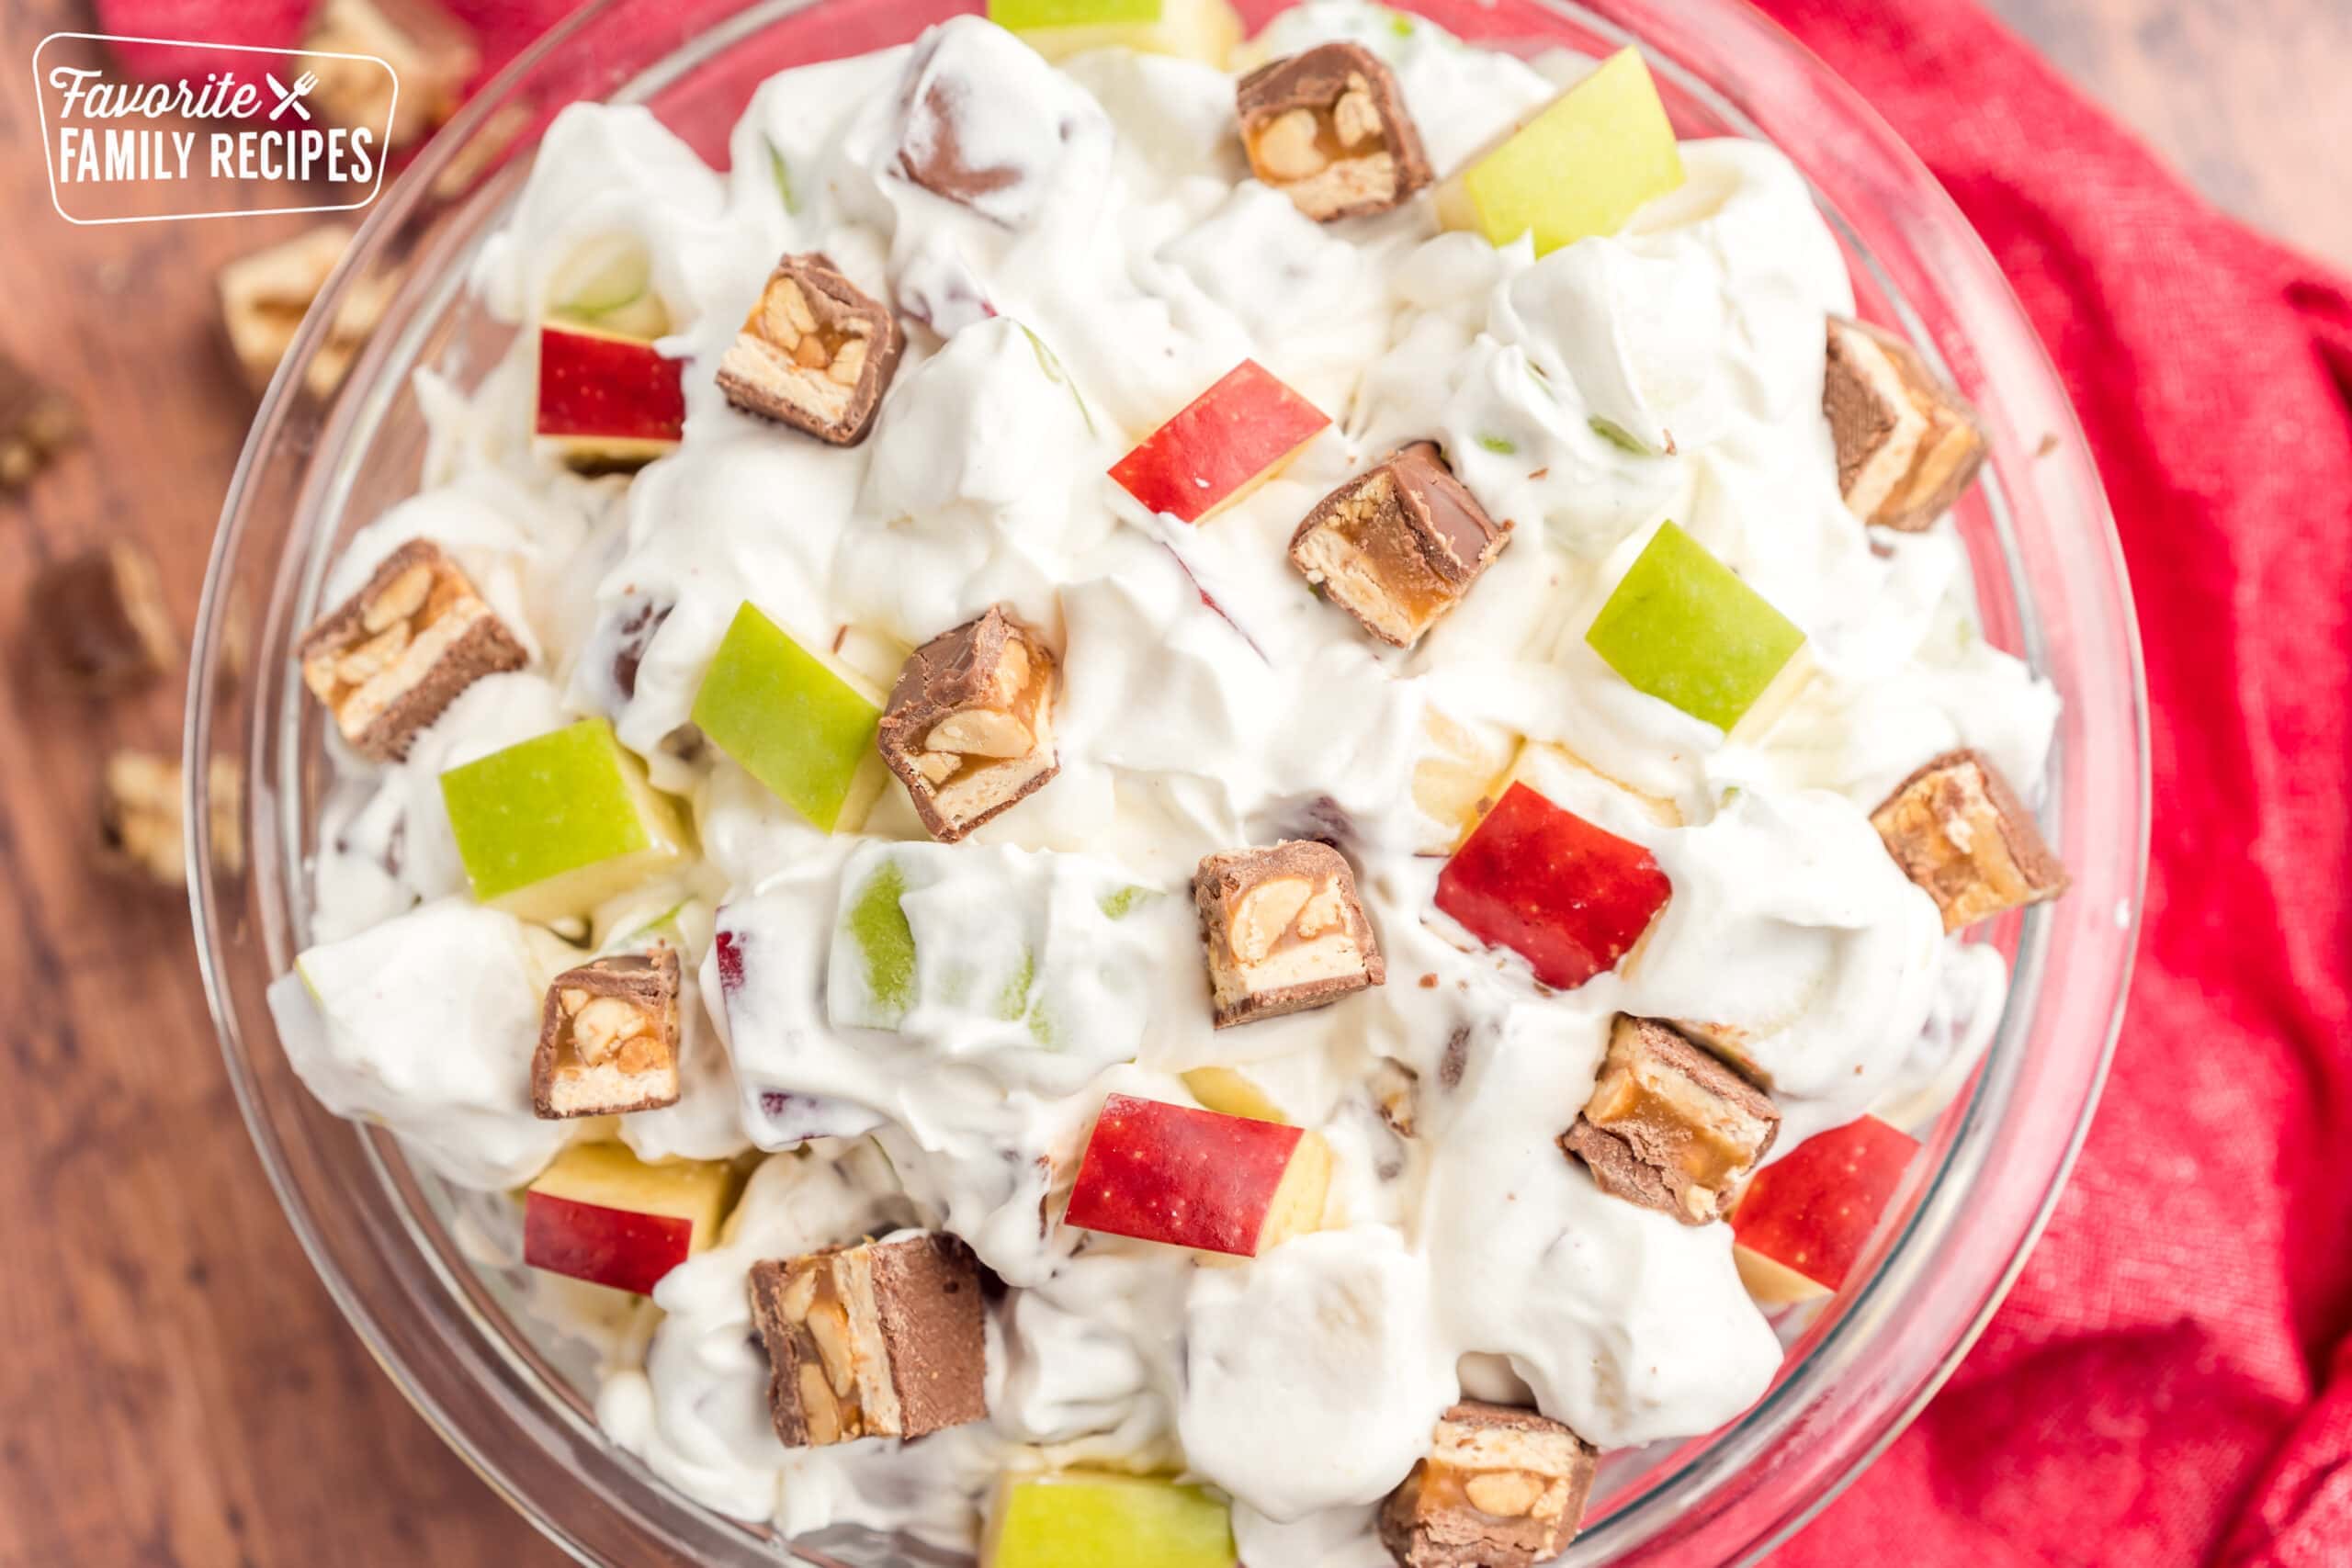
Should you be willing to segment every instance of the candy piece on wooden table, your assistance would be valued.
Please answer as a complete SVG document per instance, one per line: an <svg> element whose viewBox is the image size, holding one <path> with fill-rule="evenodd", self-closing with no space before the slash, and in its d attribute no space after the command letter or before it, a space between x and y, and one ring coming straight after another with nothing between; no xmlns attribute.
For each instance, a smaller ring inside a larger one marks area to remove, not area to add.
<svg viewBox="0 0 2352 1568"><path fill-rule="evenodd" d="M81 423L72 401L6 355L0 353L0 492L23 489L52 457L80 436Z"/></svg>
<svg viewBox="0 0 2352 1568"><path fill-rule="evenodd" d="M871 1437L911 1438L986 1417L984 1315L978 1261L963 1241L943 1232L893 1237L753 1264L749 1276L755 1327L770 1359L769 1412L779 1440L792 1448L830 1445Z"/></svg>
<svg viewBox="0 0 2352 1568"><path fill-rule="evenodd" d="M1746 721L1750 731L1768 726L1795 694L1806 673L1804 632L1674 523L1664 522L1617 585L1586 633L1587 645L1633 686L1728 733Z"/></svg>
<svg viewBox="0 0 2352 1568"><path fill-rule="evenodd" d="M1751 1297L1765 1305L1787 1305L1827 1296L1841 1289L1875 1231L1919 1145L1914 1138L1883 1122L1868 1116L1806 1140L1754 1176L1731 1213L1736 1264Z"/></svg>
<svg viewBox="0 0 2352 1568"><path fill-rule="evenodd" d="M1201 861L1193 883L1213 989L1214 1026L1220 1029L1320 1006L1385 981L1385 962L1357 895L1352 871L1337 851L1313 840L1286 840L1272 846L1213 853Z"/></svg>
<svg viewBox="0 0 2352 1568"><path fill-rule="evenodd" d="M989 0L988 15L1048 60L1057 62L1086 51L1111 48L1196 60L1222 70L1244 34L1243 21L1227 0Z"/></svg>
<svg viewBox="0 0 2352 1568"><path fill-rule="evenodd" d="M657 940L647 953L606 956L560 974L548 988L532 1072L534 1111L542 1120L621 1114L672 1106L679 1100L680 964L675 949Z"/></svg>
<svg viewBox="0 0 2352 1568"><path fill-rule="evenodd" d="M387 136L388 150L398 151L419 141L453 116L481 62L471 34L435 0L325 0L302 40L306 54L296 66L318 80L309 97L335 124ZM371 56L381 64L341 57L351 55Z"/></svg>
<svg viewBox="0 0 2352 1568"><path fill-rule="evenodd" d="M939 636L908 656L877 728L883 759L902 784L925 829L941 842L955 842L1045 785L1059 770L1052 732L1056 658L1035 632L998 606Z"/></svg>
<svg viewBox="0 0 2352 1568"><path fill-rule="evenodd" d="M600 717L582 720L442 773L439 781L447 815L475 897L526 919L547 921L579 916L677 864L686 839L673 804L648 784L642 763L618 742L608 721Z"/></svg>
<svg viewBox="0 0 2352 1568"><path fill-rule="evenodd" d="M1558 989L1572 989L1615 967L1646 933L1671 895L1671 884L1648 851L1551 802L1524 783L1513 783L1449 861L1440 874L1435 905L1484 943L1508 948L1528 960L1539 983Z"/></svg>
<svg viewBox="0 0 2352 1568"><path fill-rule="evenodd" d="M1294 1236L1318 1229L1330 1179L1331 1154L1318 1134L1292 1126L1116 1094L1109 1096L1086 1145L1066 1216L1071 1226L1224 1255L1254 1258Z"/></svg>
<svg viewBox="0 0 2352 1568"><path fill-rule="evenodd" d="M527 660L523 647L446 552L427 539L410 540L387 556L358 591L306 631L297 649L305 686L329 709L344 739L364 757L387 762L403 757L417 732L428 726L466 689L486 675L521 669Z"/></svg>
<svg viewBox="0 0 2352 1568"><path fill-rule="evenodd" d="M224 264L216 274L216 285L227 342L249 385L257 393L266 388L330 275L348 245L352 231L339 223L328 223ZM379 280L374 288L358 288L346 294L325 341L310 363L306 379L313 390L324 394L336 387L388 304L390 288Z"/></svg>
<svg viewBox="0 0 2352 1568"><path fill-rule="evenodd" d="M177 757L124 749L107 756L99 773L97 859L101 870L124 880L175 889L186 886L186 846L182 762ZM215 756L210 762L208 794L211 863L232 874L243 866L242 772L232 758Z"/></svg>
<svg viewBox="0 0 2352 1568"><path fill-rule="evenodd" d="M525 1192L524 1260L530 1267L636 1294L648 1294L670 1270L714 1244L734 1190L733 1172L724 1162L693 1161L646 1163L620 1144L573 1144L566 1147Z"/></svg>
<svg viewBox="0 0 2352 1568"><path fill-rule="evenodd" d="M1445 228L1476 231L1498 247L1530 232L1539 256L1589 236L1615 234L1643 204L1679 188L1685 177L1673 130L1647 67L1637 51L1630 46L1615 54L1439 187L1438 218Z"/></svg>
<svg viewBox="0 0 2352 1568"><path fill-rule="evenodd" d="M1235 1568L1237 1559L1227 1506L1204 1489L1164 1478L1072 1470L1006 1475L996 1489L980 1552L980 1568Z"/></svg>
<svg viewBox="0 0 2352 1568"><path fill-rule="evenodd" d="M1988 759L1974 750L1962 750L1934 758L1905 780L1872 814L1871 820L1904 874L1936 899L1948 933L2016 908L2055 898L2069 887L2068 874L2042 838L2031 813Z"/></svg>
<svg viewBox="0 0 2352 1568"><path fill-rule="evenodd" d="M1606 1057L1589 1101L1560 1142L1564 1153L1582 1161L1601 1190L1693 1225L1713 1222L1728 1210L1733 1190L1770 1149L1778 1131L1780 1112L1768 1096L1661 1021L1620 1014L1613 1021Z"/></svg>
<svg viewBox="0 0 2352 1568"><path fill-rule="evenodd" d="M1431 1451L1386 1498L1378 1516L1379 1538L1400 1568L1531 1568L1562 1554L1577 1532L1596 1471L1598 1451L1566 1427L1528 1409L1464 1401L1447 1409L1436 1427Z"/></svg>
<svg viewBox="0 0 2352 1568"><path fill-rule="evenodd" d="M1289 197L1301 212L1321 222L1393 209L1430 183L1432 174L1417 129L1392 72L1375 54L1359 43L1334 40L1262 65L1241 78L1235 93L1243 145L1253 173L1261 182Z"/></svg>
<svg viewBox="0 0 2352 1568"><path fill-rule="evenodd" d="M621 471L640 466L673 450L682 437L684 404L681 378L684 362L662 356L649 340L573 323L548 321L540 327L535 434L550 442L569 465L584 472Z"/></svg>
<svg viewBox="0 0 2352 1568"><path fill-rule="evenodd" d="M152 683L176 660L178 643L164 598L157 563L144 545L126 537L80 552L46 567L34 577L28 598L27 617L33 641L74 688L92 696L133 689Z"/></svg>
<svg viewBox="0 0 2352 1568"><path fill-rule="evenodd" d="M885 783L886 773L876 750L880 707L828 664L810 653L748 601L739 610L704 677L692 710L692 720L709 739L813 825L827 831L854 831Z"/></svg>
<svg viewBox="0 0 2352 1568"><path fill-rule="evenodd" d="M1295 568L1375 637L1398 648L1410 648L1464 597L1510 540L1511 524L1498 525L1450 469L1434 442L1407 444L1377 466L1336 488L1310 511L1291 539L1289 555Z"/></svg>
<svg viewBox="0 0 2352 1568"><path fill-rule="evenodd" d="M1841 491L1849 510L1865 522L1911 533L1925 530L1948 510L1976 479L1987 451L1984 433L1975 410L1932 372L1916 349L1892 333L1865 322L1832 316L1828 324L1824 409L1833 437Z"/></svg>
<svg viewBox="0 0 2352 1568"><path fill-rule="evenodd" d="M1160 426L1110 469L1111 478L1150 512L1168 513L1185 523L1200 524L1256 489L1331 422L1324 413L1254 361L1245 360Z"/></svg>
<svg viewBox="0 0 2352 1568"><path fill-rule="evenodd" d="M731 405L749 413L787 425L831 445L849 446L865 439L902 354L903 337L888 308L856 288L820 253L782 257L721 361L717 382Z"/></svg>

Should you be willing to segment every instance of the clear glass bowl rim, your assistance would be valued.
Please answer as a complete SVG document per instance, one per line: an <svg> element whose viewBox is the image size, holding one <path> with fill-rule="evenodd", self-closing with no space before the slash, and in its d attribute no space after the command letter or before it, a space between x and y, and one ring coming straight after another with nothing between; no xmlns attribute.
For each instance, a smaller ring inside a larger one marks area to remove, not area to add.
<svg viewBox="0 0 2352 1568"><path fill-rule="evenodd" d="M2071 901L2028 912L2019 935L2010 1010L1974 1093L1943 1139L1943 1157L1902 1233L1765 1401L1582 1540L1566 1562L1749 1562L1803 1526L1899 1434L1963 1357L2022 1267L2080 1147L2120 1027L2136 941L2150 818L2148 721L2137 627L2112 522L2080 431L2052 367L1994 262L1926 168L1850 88L1744 0L1528 0L1568 26L1643 42L1655 64L1736 130L1762 135L1787 105L1836 116L1844 156L1903 198L1892 219L1919 275L1894 278L1838 218L1917 342L1967 344L1982 371L1999 367L1991 525L2023 616L2016 631L2038 668L2051 659L2049 604L2062 596L2094 625L2057 630L2107 662L2098 696L2125 743L2085 759L2065 749L2051 783L2056 810L2096 785L2114 817L2089 879L2117 901L2110 916ZM673 1494L548 1395L545 1366L504 1342L447 1252L420 1229L417 1183L387 1134L338 1123L402 1211L356 1237L334 1233L325 1194L307 1180L247 1039L276 1041L230 951L253 941L235 897L258 889L268 856L272 705L255 699L241 735L222 674L237 635L230 588L272 478L305 413L304 375L342 297L405 224L431 207L435 178L594 32L651 8L646 0L594 0L540 38L478 96L370 214L265 400L229 491L198 623L185 743L191 759L226 750L248 766L246 843L261 852L244 874L216 859L206 768L188 769L189 883L200 964L241 1111L289 1221L336 1303L402 1393L475 1471L554 1542L584 1562L772 1562L777 1548ZM643 92L815 0L757 0L709 24L678 52L639 60L629 85ZM382 367L406 360L380 341L363 355L329 430L345 435L383 406ZM2113 935L2055 991L2041 988L2052 942L2109 919ZM2017 1044L2059 1002L2072 1019L2058 1083ZM2052 543L2012 523L2014 502L2062 521L2071 575L2036 577L2036 550ZM285 616L255 642L256 685L283 686ZM412 1245L424 1267L375 1277L354 1247ZM1736 60L1736 71L1693 75L1685 62ZM1922 330L1923 296L1932 296L1946 331ZM420 1332L394 1309L432 1312L447 1314ZM2052 434L2024 462L2023 431ZM313 447L311 467L332 466L333 441ZM325 504L309 481L304 521ZM264 944L286 942L264 912ZM2029 1069L2046 1093L2020 1098ZM2071 864L2080 834L2060 832Z"/></svg>

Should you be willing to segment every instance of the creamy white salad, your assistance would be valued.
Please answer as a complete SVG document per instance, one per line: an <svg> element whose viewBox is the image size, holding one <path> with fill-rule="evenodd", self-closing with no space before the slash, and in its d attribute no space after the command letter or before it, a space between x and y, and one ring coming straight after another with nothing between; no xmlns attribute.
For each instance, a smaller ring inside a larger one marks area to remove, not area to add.
<svg viewBox="0 0 2352 1568"><path fill-rule="evenodd" d="M2000 1012L2007 976L1994 947L1962 942L1883 844L1870 813L1927 758L1971 747L2034 794L2059 707L2052 687L1976 634L1967 556L1952 528L1866 529L1844 500L1824 401L1826 322L1856 305L1841 248L1787 158L1747 140L1684 141L1685 182L1623 228L1550 252L1440 229L1426 197L1378 216L1319 224L1251 175L1235 128L1235 73L1116 48L1051 62L992 23L967 17L910 46L781 73L758 89L716 171L640 107L575 106L559 117L471 281L491 311L525 328L563 310L583 271L638 256L684 378L684 439L634 475L581 476L534 441L532 333L474 386L419 375L432 439L420 491L356 536L324 587L333 604L412 538L438 543L524 646L525 666L476 680L391 763L337 749L302 971L273 992L292 1062L326 1105L390 1128L418 1162L461 1190L509 1194L575 1141L617 1139L645 1161L739 1161L749 1176L719 1237L639 1298L540 1275L531 1293L548 1327L597 1347L599 1422L661 1480L724 1515L801 1532L852 1523L969 1548L995 1477L1025 1463L1185 1475L1230 1497L1236 1543L1251 1568L1386 1563L1374 1517L1460 1398L1532 1407L1605 1451L1708 1432L1750 1406L1781 1365L1782 1341L1736 1271L1730 1226L1690 1224L1603 1192L1558 1141L1593 1089L1614 1018L1702 1019L1736 1032L1782 1118L1769 1160L1867 1112L1920 1132L1973 1064ZM886 694L910 650L1001 604L1057 652L1056 777L959 843L935 844L895 781L854 830L821 831L690 727L702 676L746 601L860 688ZM773 1427L749 1267L911 1226L952 1232L1007 1289L988 1313L987 1418L923 1438L786 1449ZM1633 962L1558 991L1435 908L1453 830L1415 786L1532 742L1583 759L1561 802L1653 855L1673 895ZM1204 1067L1227 1067L1333 1156L1321 1227L1242 1262L1053 1223L1108 1094L1189 1105ZM474 900L443 800L444 771L599 715L691 824L691 853L582 919L537 923ZM1669 518L1804 631L1812 675L1769 728L1730 734L1627 683L1583 639L1598 608ZM1458 607L1408 650L1387 647L1308 589L1284 551L1317 500L1405 443L1430 439L1510 539ZM1190 883L1203 855L1306 838L1346 854L1387 979L1312 1010L1217 1030ZM833 446L730 408L713 378L781 254L816 252L899 317L907 344L868 437ZM658 927L684 956L678 1103L613 1119L535 1115L531 1062L552 976ZM1582 56L1510 57L1356 0L1318 0L1283 14L1243 52L1257 61L1345 38L1388 62L1440 177L1593 68ZM1261 365L1332 419L1274 478L1204 525L1147 513L1105 470L1242 359ZM860 1003L852 905L877 856L900 868L925 1002L885 1028ZM916 68L957 97L965 150L1019 175L979 203L944 201L899 172ZM465 1208L486 1263L520 1258L521 1206L503 1195ZM1011 1024L992 999L1014 974L1054 1027ZM716 931L744 941L723 1008Z"/></svg>

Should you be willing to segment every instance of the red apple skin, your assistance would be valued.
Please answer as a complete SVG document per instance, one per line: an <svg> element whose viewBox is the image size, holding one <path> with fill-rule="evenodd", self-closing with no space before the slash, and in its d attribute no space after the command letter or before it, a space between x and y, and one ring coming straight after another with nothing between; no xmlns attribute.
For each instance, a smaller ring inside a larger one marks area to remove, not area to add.
<svg viewBox="0 0 2352 1568"><path fill-rule="evenodd" d="M1440 876L1435 904L1486 943L1506 947L1528 959L1540 983L1559 990L1572 989L1615 966L1648 929L1671 895L1671 883L1647 851L1559 807L1522 783L1514 783L1447 863Z"/></svg>
<svg viewBox="0 0 2352 1568"><path fill-rule="evenodd" d="M1731 1218L1736 1245L1779 1264L1834 1292L1842 1288L1919 1146L1916 1139L1883 1122L1867 1116L1809 1139L1753 1177Z"/></svg>
<svg viewBox="0 0 2352 1568"><path fill-rule="evenodd" d="M1149 511L1169 513L1188 524L1198 523L1251 486L1331 423L1328 416L1255 362L1246 359L1139 444L1109 470L1110 477Z"/></svg>
<svg viewBox="0 0 2352 1568"><path fill-rule="evenodd" d="M1109 1096L1082 1157L1067 1215L1068 1223L1080 1228L1233 1256L1256 1257L1272 1203L1303 1135L1301 1128L1115 1094Z"/></svg>
<svg viewBox="0 0 2352 1568"><path fill-rule="evenodd" d="M528 1192L526 1197L524 1261L534 1268L638 1294L650 1294L660 1280L689 1256L694 1224L688 1219L643 1213Z"/></svg>
<svg viewBox="0 0 2352 1568"><path fill-rule="evenodd" d="M536 433L541 436L675 443L682 435L684 409L682 382L684 362L661 356L647 341L577 330L549 323L541 328Z"/></svg>

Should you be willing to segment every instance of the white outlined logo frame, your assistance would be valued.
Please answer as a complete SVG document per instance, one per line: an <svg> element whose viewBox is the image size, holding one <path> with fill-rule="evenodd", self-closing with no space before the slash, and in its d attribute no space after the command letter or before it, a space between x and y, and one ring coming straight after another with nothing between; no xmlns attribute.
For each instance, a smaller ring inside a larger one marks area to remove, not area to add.
<svg viewBox="0 0 2352 1568"><path fill-rule="evenodd" d="M396 122L399 88L397 73L387 61L373 55L76 31L55 31L35 44L31 59L31 72L41 128L42 148L53 209L63 220L83 227L301 213L327 213L356 210L371 204L381 192L391 124ZM52 125L43 73L43 54L60 40L87 41L108 45L121 43L215 51L229 55L284 59L317 58L365 62L383 71L391 87L382 127L369 127L377 141L371 181L357 200L338 203L259 207L211 211L127 215L109 217L78 217L65 209L59 189L55 132L64 127Z"/></svg>

